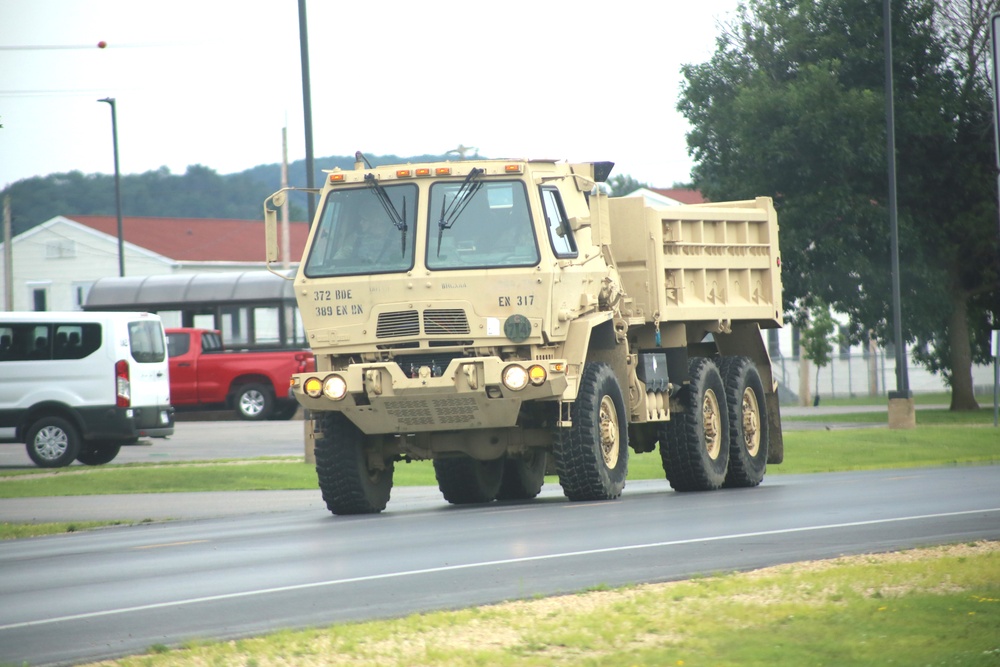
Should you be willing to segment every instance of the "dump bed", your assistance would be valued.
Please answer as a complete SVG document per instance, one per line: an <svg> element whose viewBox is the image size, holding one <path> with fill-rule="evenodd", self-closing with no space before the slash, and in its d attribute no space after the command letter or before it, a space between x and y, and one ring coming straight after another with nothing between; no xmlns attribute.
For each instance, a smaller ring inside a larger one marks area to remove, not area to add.
<svg viewBox="0 0 1000 667"><path fill-rule="evenodd" d="M627 295L633 300L631 316L653 322L714 320L753 321L765 329L780 326L782 320L780 262L777 221L771 198L763 197L754 200L668 207L652 207L641 198L625 197L608 200L613 255Z"/></svg>

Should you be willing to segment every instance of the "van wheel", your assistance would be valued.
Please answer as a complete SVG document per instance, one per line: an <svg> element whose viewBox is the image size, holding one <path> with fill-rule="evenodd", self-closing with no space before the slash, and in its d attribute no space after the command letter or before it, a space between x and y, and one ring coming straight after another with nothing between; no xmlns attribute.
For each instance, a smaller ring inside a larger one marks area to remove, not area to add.
<svg viewBox="0 0 1000 667"><path fill-rule="evenodd" d="M610 366L604 363L587 363L581 378L578 394L571 411L572 425L569 429L558 429L554 447L557 473L565 495L571 500L609 500L620 496L625 485L628 466L628 430L623 395L617 379Z"/></svg>
<svg viewBox="0 0 1000 667"><path fill-rule="evenodd" d="M460 455L451 457L434 459L433 465L439 488L447 502L454 504L490 503L498 496L504 471L504 458L500 458L488 461L481 461L466 455Z"/></svg>
<svg viewBox="0 0 1000 667"><path fill-rule="evenodd" d="M671 487L678 491L704 491L719 489L725 480L730 456L729 419L725 390L718 367L710 358L693 357L689 365L690 382L676 394L681 410L672 413L671 418L660 430L660 452L664 470Z"/></svg>
<svg viewBox="0 0 1000 667"><path fill-rule="evenodd" d="M253 421L265 420L270 416L274 408L275 400L270 390L261 384L248 384L240 387L236 393L235 404L237 414L241 419Z"/></svg>
<svg viewBox="0 0 1000 667"><path fill-rule="evenodd" d="M26 444L28 455L36 465L47 468L62 467L70 464L77 458L81 445L81 440L76 428L68 420L55 416L45 416L34 422L27 433Z"/></svg>
<svg viewBox="0 0 1000 667"><path fill-rule="evenodd" d="M724 382L729 413L730 461L724 487L753 487L760 484L765 474L768 451L769 434L763 383L755 364L748 357L724 357L720 371Z"/></svg>
<svg viewBox="0 0 1000 667"><path fill-rule="evenodd" d="M371 468L369 458L364 445L365 437L357 427L340 413L328 413L321 419L321 432L316 434L314 453L316 470L323 499L331 513L342 515L380 513L387 505L393 483L394 463L391 459L384 460L381 468Z"/></svg>
<svg viewBox="0 0 1000 667"><path fill-rule="evenodd" d="M76 460L87 465L102 465L108 463L117 457L122 445L120 442L84 442L80 449Z"/></svg>
<svg viewBox="0 0 1000 667"><path fill-rule="evenodd" d="M547 453L539 449L532 449L524 456L517 456L509 457L505 460L503 473L500 488L497 496L497 500L526 500L534 498L539 494L544 482L544 477L547 461Z"/></svg>

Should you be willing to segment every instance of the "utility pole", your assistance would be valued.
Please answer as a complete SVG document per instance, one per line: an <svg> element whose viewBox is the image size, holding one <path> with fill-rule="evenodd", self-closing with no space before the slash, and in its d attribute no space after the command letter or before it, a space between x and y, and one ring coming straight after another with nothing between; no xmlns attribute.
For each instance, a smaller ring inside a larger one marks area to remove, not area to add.
<svg viewBox="0 0 1000 667"><path fill-rule="evenodd" d="M906 349L902 334L897 202L896 183L896 166L892 48L890 0L884 0L883 7L885 62L885 102L887 129L888 195L890 226L892 287L894 332L896 361L896 390L889 393L888 420L890 428L912 428L916 426L913 398L909 388Z"/></svg>
<svg viewBox="0 0 1000 667"><path fill-rule="evenodd" d="M123 235L123 224L121 198L120 181L119 155L118 146L116 112L116 99L108 97L98 100L100 102L108 103L111 109L112 117L113 141L114 155L115 187L117 222L118 244L119 277L124 277L125 273Z"/></svg>
<svg viewBox="0 0 1000 667"><path fill-rule="evenodd" d="M308 35L306 9L306 0L298 0L300 43L300 51L303 97L306 162L306 187L311 190L315 188L315 169L314 165L311 102L311 93L308 46ZM308 218L311 225L316 209L315 193L308 192Z"/></svg>
<svg viewBox="0 0 1000 667"><path fill-rule="evenodd" d="M12 253L12 223L10 195L5 195L3 203L3 230L4 252L4 311L13 311L13 276Z"/></svg>

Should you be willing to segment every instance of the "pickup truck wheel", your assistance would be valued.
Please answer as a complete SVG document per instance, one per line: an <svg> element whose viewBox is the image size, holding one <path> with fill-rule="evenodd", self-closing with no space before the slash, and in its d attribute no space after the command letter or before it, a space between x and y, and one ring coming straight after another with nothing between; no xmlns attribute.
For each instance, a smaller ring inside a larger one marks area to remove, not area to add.
<svg viewBox="0 0 1000 667"><path fill-rule="evenodd" d="M660 431L660 454L666 478L676 491L704 491L719 489L725 480L730 456L729 415L724 385L717 365L711 359L704 357L693 357L689 365L690 382L677 393L680 410L673 412L671 418Z"/></svg>
<svg viewBox="0 0 1000 667"><path fill-rule="evenodd" d="M276 420L290 420L296 413L298 411L299 405L297 401L291 400L293 401L285 401L277 403L272 414L272 418Z"/></svg>
<svg viewBox="0 0 1000 667"><path fill-rule="evenodd" d="M368 514L381 512L387 506L393 482L394 464L393 460L385 460L382 468L371 468L368 456L364 446L365 437L357 427L340 413L329 413L321 419L321 433L316 434L314 454L318 479L323 498L329 510L336 515Z"/></svg>
<svg viewBox="0 0 1000 667"><path fill-rule="evenodd" d="M76 460L87 465L102 465L108 463L117 457L123 443L117 442L84 442L81 446Z"/></svg>
<svg viewBox="0 0 1000 667"><path fill-rule="evenodd" d="M248 384L242 386L237 390L234 402L238 416L245 420L258 421L268 419L274 409L275 399L270 389L260 384Z"/></svg>
<svg viewBox="0 0 1000 667"><path fill-rule="evenodd" d="M538 449L532 449L524 456L509 457L505 460L503 473L499 491L497 495L497 500L526 500L534 498L539 494L544 482L544 477L547 460L547 455L545 451Z"/></svg>
<svg viewBox="0 0 1000 667"><path fill-rule="evenodd" d="M769 434L763 383L755 364L748 357L724 357L720 370L724 382L729 415L730 461L724 487L753 487L760 484L765 474L768 451Z"/></svg>
<svg viewBox="0 0 1000 667"><path fill-rule="evenodd" d="M588 363L584 369L577 397L571 409L572 427L558 430L554 446L556 470L565 495L573 501L614 499L621 495L626 480L628 465L628 431L623 395L617 379L610 366L604 363Z"/></svg>
<svg viewBox="0 0 1000 667"><path fill-rule="evenodd" d="M459 455L452 457L434 459L433 464L440 491L449 503L458 504L488 503L493 501L499 492L504 469L504 458L487 461L480 461L466 455Z"/></svg>
<svg viewBox="0 0 1000 667"><path fill-rule="evenodd" d="M77 458L81 445L81 439L74 425L65 419L54 416L45 416L34 422L27 432L26 442L27 452L32 461L40 467L62 467L70 464Z"/></svg>

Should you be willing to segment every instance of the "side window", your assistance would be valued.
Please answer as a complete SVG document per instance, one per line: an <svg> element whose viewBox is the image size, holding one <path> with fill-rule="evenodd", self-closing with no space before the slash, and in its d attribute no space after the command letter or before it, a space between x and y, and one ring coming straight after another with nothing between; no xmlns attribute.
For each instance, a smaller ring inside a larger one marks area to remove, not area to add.
<svg viewBox="0 0 1000 667"><path fill-rule="evenodd" d="M0 361L48 360L52 358L51 325L45 324L23 324L11 323L0 325Z"/></svg>
<svg viewBox="0 0 1000 667"><path fill-rule="evenodd" d="M541 193L546 221L551 247L558 258L577 257L577 248L557 190L553 188L543 187Z"/></svg>
<svg viewBox="0 0 1000 667"><path fill-rule="evenodd" d="M177 332L167 333L168 357L174 357L184 355L190 350L190 335L187 333Z"/></svg>
<svg viewBox="0 0 1000 667"><path fill-rule="evenodd" d="M213 332L209 333L203 333L202 338L202 353L222 352L223 346L221 336L216 333Z"/></svg>
<svg viewBox="0 0 1000 667"><path fill-rule="evenodd" d="M53 359L81 359L87 357L100 347L100 324L86 323L88 324L58 324L55 328L55 344L53 352Z"/></svg>

